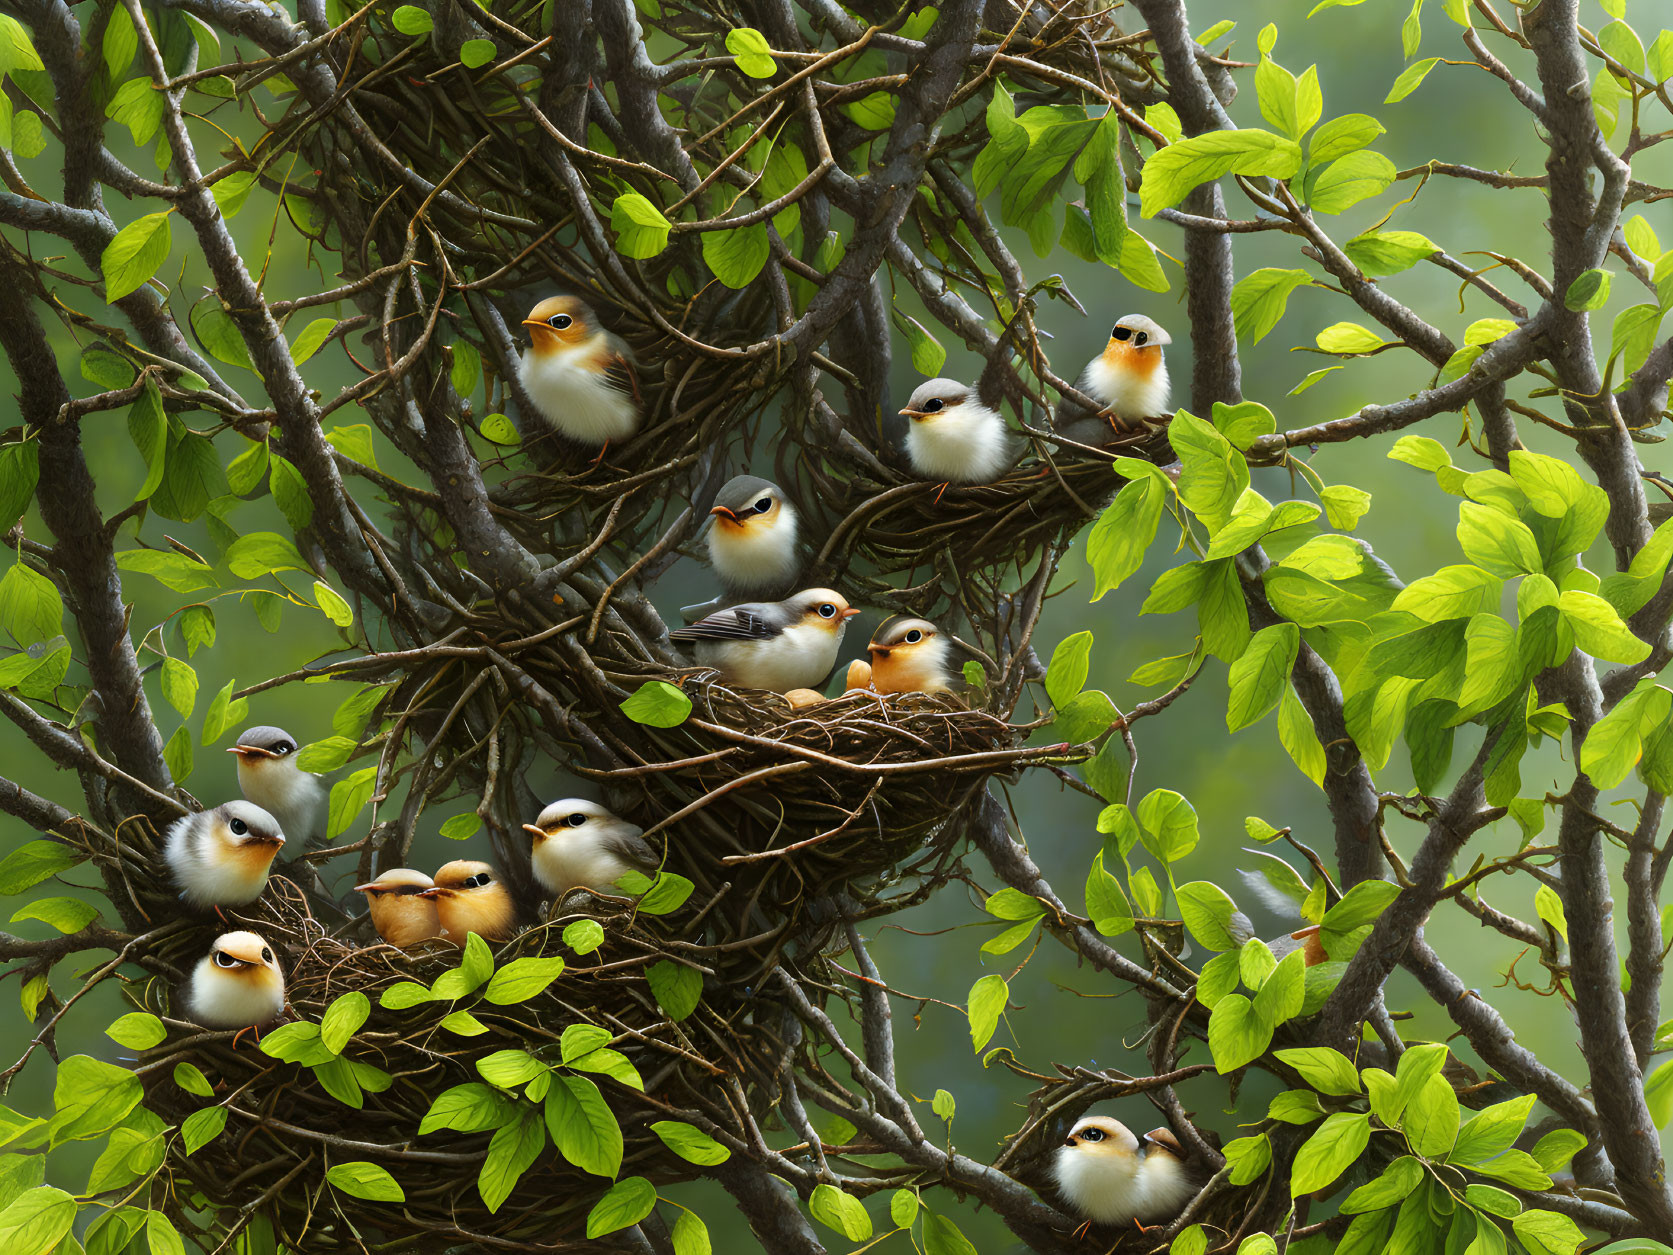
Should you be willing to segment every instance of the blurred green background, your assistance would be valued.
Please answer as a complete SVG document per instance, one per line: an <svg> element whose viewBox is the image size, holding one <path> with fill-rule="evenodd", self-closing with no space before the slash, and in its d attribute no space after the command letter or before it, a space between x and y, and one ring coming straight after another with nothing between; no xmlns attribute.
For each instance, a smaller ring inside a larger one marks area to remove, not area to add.
<svg viewBox="0 0 1673 1255"><path fill-rule="evenodd" d="M1327 116L1371 112L1389 129L1376 146L1404 170L1433 158L1536 174L1544 154L1529 118L1485 72L1443 64L1402 104L1381 103L1403 66L1398 28L1409 6L1385 2L1330 9L1305 21L1312 0L1220 0L1190 6L1194 31L1231 18L1238 26L1214 44L1250 61L1261 24L1280 23L1276 59L1297 73L1317 62ZM958 1003L985 971L1011 972L1030 947L993 959L978 950L993 930L974 896L953 887L925 906L873 927L875 959L902 996L895 1005L901 1084L924 1101L920 1119L933 1129L928 1099L943 1087L958 1101L950 1138L964 1154L989 1160L1022 1119L1028 1084L1001 1067L982 1069L962 1014L923 998ZM1218 880L1269 933L1280 928L1236 882L1246 816L1258 815L1330 854L1329 823L1321 793L1292 766L1266 721L1233 737L1226 734L1224 665L1210 661L1193 689L1163 717L1139 724L1136 796L1166 786L1189 797L1199 815L1203 840L1176 875ZM1058 1063L1143 1070L1144 1005L1046 940L1011 985L1015 1005L993 1040L1037 1072ZM1282 324L1258 345L1243 345L1244 395L1269 405L1282 427L1306 426L1409 395L1430 383L1431 369L1402 350L1350 362L1296 398L1286 395L1306 373L1330 362L1306 351L1322 328L1342 320L1367 322L1345 298L1319 287L1297 290ZM1150 580L1178 560L1168 519L1143 572L1093 606L1090 575L1080 554L1068 559L1039 635L1042 656L1061 638L1084 627L1096 634L1091 680L1125 709L1154 694L1125 680L1142 661L1190 649L1195 618L1137 615ZM1545 201L1537 190L1494 192L1472 182L1408 179L1328 225L1338 241L1377 224L1424 233L1458 258L1487 248L1546 264ZM1323 448L1311 462L1327 482L1359 484L1375 498L1359 532L1406 580L1458 559L1455 503L1420 472L1385 459L1389 438ZM1171 329L1176 404L1189 404L1190 352L1179 267L1164 262L1173 290L1154 295L1060 250L1040 260L1021 237L1012 243L1031 280L1060 271L1091 314L1081 320L1064 304L1046 303L1040 321L1055 335L1054 366L1068 377L1100 349L1115 316L1144 311ZM1521 1040L1566 1075L1583 1078L1573 1022L1563 1003L1504 987L1501 973L1516 949L1456 911L1442 911L1428 929L1431 942L1462 977L1505 1011ZM228 597L215 603L221 639L193 660L202 678L193 735L210 696L231 678L245 684L301 666L341 644L319 613L288 606L276 634L262 630L249 608ZM1088 862L1099 846L1095 803L1036 772L1010 793L1035 858L1069 904L1078 907ZM1503 312L1438 268L1420 265L1385 286L1458 340L1468 322ZM145 475L118 413L87 419L82 430L106 515L125 506ZM279 723L307 742L329 734L330 711L347 691L291 685L255 698L246 723ZM1222 1082L1209 1076L1185 1085L1181 1096L1202 1122L1232 1137L1237 1123L1264 1115L1269 1085L1253 1076L1231 1108ZM281 220L267 266L267 295L285 299L335 283ZM9 725L0 728L1 773L74 808L81 801L74 776L53 771ZM115 984L107 984L62 1027L57 1048L120 1057L101 1030L120 1011ZM198 750L188 788L207 805L236 794L227 738ZM1308 267L1291 238L1270 233L1236 237L1239 276L1262 266ZM721 1249L737 1249L743 1230L717 1189L693 1184L666 1193L701 1208ZM1451 1024L1400 976L1389 989L1390 1006L1415 1012L1401 1027L1408 1037L1444 1038ZM145 577L127 579L135 638L164 621L181 600ZM168 268L177 317L205 290L182 223ZM257 194L232 223L254 270L261 263L276 207ZM5 1100L25 1113L49 1107L51 1063L39 1054ZM665 613L709 593L702 569L687 561L654 591ZM35 1032L16 1010L15 989L0 990L0 1066L16 1056ZM1420 56L1465 57L1452 24L1432 5ZM1558 785L1566 768L1552 748L1524 761L1524 795ZM959 1207L960 1220L984 1253L1015 1245L995 1218ZM327 396L357 376L334 350L309 363L308 378ZM428 814L414 863L431 867L460 851L435 833L446 813ZM170 536L212 553L204 527L151 520L142 529L151 544ZM1486 898L1530 918L1534 882L1489 883ZM78 1145L53 1160L53 1180L81 1189L91 1151ZM238 530L287 529L266 497L235 512ZM1519 830L1507 821L1477 836L1473 848L1492 855L1516 848ZM1271 499L1311 495L1282 472L1256 471L1255 486ZM57 187L55 147L20 166L45 193ZM1136 218L1132 222L1166 254L1182 256L1178 230ZM1403 745L1377 780L1390 793L1412 787ZM78 343L54 326L61 369L79 390ZM1460 436L1459 415L1441 415L1414 429L1451 446ZM1241 125L1260 125L1248 71L1232 113ZM944 374L974 378L983 364L942 337L952 350ZM850 629L845 656L857 656L878 616L871 612ZM150 153L130 151L114 126L110 143L136 170L151 171ZM1160 1122L1142 1101L1115 1110L1140 1130ZM153 687L152 702L165 738L182 722ZM1421 832L1396 820L1390 840L1408 858ZM535 791L558 797L571 788L556 764ZM32 837L18 822L0 818L4 850ZM896 395L904 397L916 381L898 344ZM1624 280L1596 328L1637 298ZM1519 300L1533 296L1502 269L1491 277ZM1673 244L1673 216L1652 206L1649 218ZM1546 453L1563 451L1524 422L1523 438ZM1651 4L1628 6L1649 43ZM1467 761L1477 730L1460 735L1453 765ZM223 367L251 397L260 389L248 372ZM111 201L119 225L149 209ZM74 990L68 964L53 980L60 996ZM15 395L15 383L0 362L0 394ZM34 238L37 256L57 251L52 239ZM1244 217L1249 206L1233 191L1230 212ZM10 930L38 936L45 926L21 922ZM1602 24L1602 8L1588 2L1585 21ZM1646 464L1664 465L1659 448L1644 447ZM87 293L66 289L67 298L90 309ZM996 888L977 857L975 878ZM27 534L48 538L33 514ZM1138 958L1131 935L1117 944ZM55 263L81 274L74 257Z"/></svg>

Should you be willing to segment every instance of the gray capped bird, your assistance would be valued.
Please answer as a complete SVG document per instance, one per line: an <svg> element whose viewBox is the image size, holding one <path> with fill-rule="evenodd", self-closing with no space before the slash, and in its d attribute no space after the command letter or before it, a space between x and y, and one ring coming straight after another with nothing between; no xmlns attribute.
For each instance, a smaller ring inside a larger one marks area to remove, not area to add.
<svg viewBox="0 0 1673 1255"><path fill-rule="evenodd" d="M532 838L531 864L537 881L559 899L575 888L608 892L622 875L631 870L649 875L655 872L661 859L641 835L643 829L619 818L598 803L572 797L545 806L535 823L522 825Z"/></svg>
<svg viewBox="0 0 1673 1255"><path fill-rule="evenodd" d="M919 385L899 413L910 420L904 446L913 472L926 480L963 484L986 484L1000 477L1016 459L1021 448L1011 438L1001 415L981 401L974 389L949 378L933 378Z"/></svg>
<svg viewBox="0 0 1673 1255"><path fill-rule="evenodd" d="M1061 436L1094 446L1109 441L1115 428L1128 429L1148 419L1158 419L1169 413L1170 385L1162 348L1171 343L1171 336L1157 323L1145 315L1125 315L1115 323L1103 353L1088 364L1076 386L1083 393L1104 405L1102 412L1089 415L1084 408L1066 399L1058 405L1055 426Z"/></svg>
<svg viewBox="0 0 1673 1255"><path fill-rule="evenodd" d="M279 822L264 809L248 801L238 800L177 819L165 835L164 858L174 877L182 898L193 907L216 908L245 905L258 899L266 886L274 858L286 841Z"/></svg>
<svg viewBox="0 0 1673 1255"><path fill-rule="evenodd" d="M193 968L184 991L184 1014L201 1027L238 1030L259 1029L279 1018L285 1008L285 980L271 947L262 937L250 931L227 932L216 938L208 954Z"/></svg>
<svg viewBox="0 0 1673 1255"><path fill-rule="evenodd" d="M859 613L839 594L827 588L808 589L780 602L748 603L721 610L670 634L670 640L693 643L697 663L720 671L735 685L783 692L820 687L834 666L848 619Z"/></svg>
<svg viewBox="0 0 1673 1255"><path fill-rule="evenodd" d="M716 496L705 541L710 565L730 599L780 598L793 590L805 560L799 544L799 519L796 509L777 485L753 475L739 475L726 482Z"/></svg>
<svg viewBox="0 0 1673 1255"><path fill-rule="evenodd" d="M282 728L264 725L246 729L228 751L237 756L237 772L240 790L248 800L270 813L289 836L305 843L321 835L317 827L320 811L327 795L327 784L322 777L298 768L294 760L299 747L297 740Z"/></svg>
<svg viewBox="0 0 1673 1255"><path fill-rule="evenodd" d="M885 624L877 631L868 647L870 658L870 686L880 693L918 692L935 693L952 692L953 682L949 669L950 645L933 623L918 618L904 618Z"/></svg>

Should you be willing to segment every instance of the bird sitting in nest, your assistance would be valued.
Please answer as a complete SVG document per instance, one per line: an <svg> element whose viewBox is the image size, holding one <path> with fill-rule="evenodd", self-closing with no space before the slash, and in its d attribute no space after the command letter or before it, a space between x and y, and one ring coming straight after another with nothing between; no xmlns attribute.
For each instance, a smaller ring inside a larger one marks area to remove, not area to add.
<svg viewBox="0 0 1673 1255"><path fill-rule="evenodd" d="M1086 1227L1136 1224L1140 1229L1176 1218L1199 1190L1176 1136L1166 1127L1150 1131L1141 1142L1126 1125L1111 1117L1092 1114L1077 1121L1056 1153L1053 1173L1060 1193L1071 1211L1085 1219Z"/></svg>
<svg viewBox="0 0 1673 1255"><path fill-rule="evenodd" d="M424 896L436 883L430 876L410 868L394 868L385 871L372 881L355 887L356 891L366 895L371 920L380 940L403 949L442 935L435 899Z"/></svg>
<svg viewBox="0 0 1673 1255"><path fill-rule="evenodd" d="M574 888L610 893L619 879L630 870L652 876L662 861L642 835L642 829L621 819L597 803L577 798L560 800L544 808L534 824L522 825L532 838L531 865L538 883L560 900Z"/></svg>
<svg viewBox="0 0 1673 1255"><path fill-rule="evenodd" d="M793 592L807 562L807 553L799 538L799 513L782 489L771 482L750 474L732 477L716 494L704 540L709 566L723 587L721 595L707 602L680 608L683 621L692 623L728 605L746 601L780 599Z"/></svg>
<svg viewBox="0 0 1673 1255"><path fill-rule="evenodd" d="M1017 459L1021 446L1011 437L1001 416L979 398L975 390L952 379L938 378L926 381L913 392L899 415L910 419L904 445L912 471L923 479L950 484L988 484L999 478Z"/></svg>
<svg viewBox="0 0 1673 1255"><path fill-rule="evenodd" d="M782 602L746 603L717 612L669 634L672 641L693 644L697 664L718 670L734 685L780 692L820 686L834 666L848 619L859 613L839 594L827 588L807 589Z"/></svg>
<svg viewBox="0 0 1673 1255"><path fill-rule="evenodd" d="M171 824L165 838L164 857L185 902L194 907L213 908L218 915L224 906L242 906L258 900L267 885L274 858L285 843L285 836L273 815L251 802L239 800L226 803L209 810L185 816Z"/></svg>
<svg viewBox="0 0 1673 1255"><path fill-rule="evenodd" d="M285 979L270 945L254 932L236 931L217 936L210 950L191 972L185 992L184 1009L188 1019L208 1029L258 1030L278 1019L285 1009Z"/></svg>
<svg viewBox="0 0 1673 1255"><path fill-rule="evenodd" d="M433 886L419 895L435 904L442 938L462 948L470 933L480 934L486 941L497 942L509 939L517 929L518 915L516 904L506 886L491 866L480 861L456 860L446 864L435 873Z"/></svg>
<svg viewBox="0 0 1673 1255"><path fill-rule="evenodd" d="M949 668L950 645L934 624L922 619L904 618L882 625L868 646L870 661L857 660L849 666L846 683L847 690L870 689L881 694L908 692L942 693L953 692L954 684Z"/></svg>

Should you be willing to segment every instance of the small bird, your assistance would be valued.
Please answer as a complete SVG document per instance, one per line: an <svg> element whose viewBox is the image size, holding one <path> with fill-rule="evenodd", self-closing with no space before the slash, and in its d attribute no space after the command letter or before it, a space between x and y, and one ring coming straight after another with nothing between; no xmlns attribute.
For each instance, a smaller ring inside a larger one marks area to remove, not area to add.
<svg viewBox="0 0 1673 1255"><path fill-rule="evenodd" d="M949 645L932 622L908 617L885 625L875 635L868 647L870 658L870 686L879 693L919 692L934 693L952 691L953 683L948 671Z"/></svg>
<svg viewBox="0 0 1673 1255"><path fill-rule="evenodd" d="M522 825L533 839L531 862L536 879L548 891L560 899L573 888L606 891L624 874L632 869L649 875L657 869L661 859L642 837L642 828L623 820L596 803L572 797L552 803L543 810L535 823Z"/></svg>
<svg viewBox="0 0 1673 1255"><path fill-rule="evenodd" d="M716 496L705 541L710 564L729 600L776 599L791 593L804 564L804 555L799 545L799 514L778 486L757 476L739 475L726 482Z"/></svg>
<svg viewBox="0 0 1673 1255"><path fill-rule="evenodd" d="M913 472L924 479L966 484L986 484L1000 477L1018 455L1002 417L979 399L974 390L949 378L934 378L918 386L899 413L910 420L904 446Z"/></svg>
<svg viewBox="0 0 1673 1255"><path fill-rule="evenodd" d="M318 815L327 795L327 785L322 777L298 768L294 760L298 745L296 739L279 727L256 726L243 732L229 752L237 755L237 772L240 790L247 799L269 812L288 836L306 842L320 834L317 829Z"/></svg>
<svg viewBox="0 0 1673 1255"><path fill-rule="evenodd" d="M437 912L441 937L463 947L468 934L475 932L488 941L504 941L515 931L517 912L515 904L507 888L488 864L469 860L455 860L444 865L435 873L433 886L419 893L421 898L433 901Z"/></svg>
<svg viewBox="0 0 1673 1255"><path fill-rule="evenodd" d="M1186 1167L1183 1150L1169 1128L1153 1129L1141 1142L1123 1123L1110 1117L1094 1115L1079 1119L1056 1154L1054 1169L1059 1192L1072 1209L1092 1223L1104 1225L1144 1224L1172 1220L1198 1191Z"/></svg>
<svg viewBox="0 0 1673 1255"><path fill-rule="evenodd" d="M164 857L186 902L195 907L216 908L245 905L258 899L267 885L273 860L286 841L279 823L264 809L248 801L238 800L180 818L171 825L165 836Z"/></svg>
<svg viewBox="0 0 1673 1255"><path fill-rule="evenodd" d="M258 1029L278 1019L285 1007L285 980L271 947L258 935L247 930L224 933L214 940L209 953L199 961L188 979L184 1011L193 1022L210 1029Z"/></svg>
<svg viewBox="0 0 1673 1255"><path fill-rule="evenodd" d="M859 613L841 595L827 588L808 589L780 602L742 604L715 613L670 634L670 640L694 643L697 663L720 670L735 685L785 692L794 689L819 687L832 670L848 619Z"/></svg>
<svg viewBox="0 0 1673 1255"><path fill-rule="evenodd" d="M522 324L529 329L530 345L521 358L519 377L541 418L550 428L580 443L601 447L634 434L642 420L642 401L635 367L624 341L602 327L592 309L576 297L557 296L539 302Z"/></svg>
<svg viewBox="0 0 1673 1255"><path fill-rule="evenodd" d="M393 868L385 871L372 881L354 888L365 895L373 925L382 941L404 949L442 934L435 901L422 895L434 886L433 878L417 870L406 868Z"/></svg>
<svg viewBox="0 0 1673 1255"><path fill-rule="evenodd" d="M1079 405L1064 399L1057 409L1056 426L1059 433L1067 438L1094 445L1106 442L1112 434L1111 425L1126 427L1167 414L1171 389L1162 349L1172 339L1160 325L1144 315L1127 315L1116 321L1104 352L1087 365L1076 388L1104 405L1101 414L1089 414Z"/></svg>

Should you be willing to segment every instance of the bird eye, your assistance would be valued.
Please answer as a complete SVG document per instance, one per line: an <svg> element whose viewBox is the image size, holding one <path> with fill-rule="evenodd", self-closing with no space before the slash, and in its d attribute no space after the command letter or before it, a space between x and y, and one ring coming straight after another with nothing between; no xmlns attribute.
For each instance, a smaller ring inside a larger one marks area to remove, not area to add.
<svg viewBox="0 0 1673 1255"><path fill-rule="evenodd" d="M295 747L287 741L280 741L272 747L275 754L281 756L289 755Z"/></svg>
<svg viewBox="0 0 1673 1255"><path fill-rule="evenodd" d="M944 403L942 399L938 398L934 398L925 403L923 407L924 412L929 413L938 413L943 409Z"/></svg>
<svg viewBox="0 0 1673 1255"><path fill-rule="evenodd" d="M562 330L569 328L572 324L573 320L570 315L561 313L552 316L547 320L549 325L556 329Z"/></svg>
<svg viewBox="0 0 1673 1255"><path fill-rule="evenodd" d="M772 508L773 502L772 497L763 497L755 503L754 508L756 512L764 514Z"/></svg>
<svg viewBox="0 0 1673 1255"><path fill-rule="evenodd" d="M836 607L830 603L823 603L818 608L818 614L827 619L833 618L837 614Z"/></svg>
<svg viewBox="0 0 1673 1255"><path fill-rule="evenodd" d="M1093 1142L1097 1142L1103 1140L1105 1134L1100 1130L1095 1128L1084 1131L1081 1135L1084 1141Z"/></svg>
<svg viewBox="0 0 1673 1255"><path fill-rule="evenodd" d="M240 961L228 954L222 951L216 951L214 954L214 960L217 966L229 969L241 966Z"/></svg>
<svg viewBox="0 0 1673 1255"><path fill-rule="evenodd" d="M582 826L587 822L588 816L583 813L576 812L569 815L566 821L570 827L578 827Z"/></svg>
<svg viewBox="0 0 1673 1255"><path fill-rule="evenodd" d="M1134 333L1131 329L1121 326L1117 326L1112 329L1111 336L1114 340L1125 341L1132 337Z"/></svg>
<svg viewBox="0 0 1673 1255"><path fill-rule="evenodd" d="M265 963L273 963L273 955L271 949L267 947L263 947L261 954L262 961Z"/></svg>
<svg viewBox="0 0 1673 1255"><path fill-rule="evenodd" d="M923 633L917 629L913 629L907 633L904 639L906 643L917 643L923 640Z"/></svg>
<svg viewBox="0 0 1673 1255"><path fill-rule="evenodd" d="M242 819L234 818L229 821L229 829L236 835L243 835L249 832L248 826Z"/></svg>
<svg viewBox="0 0 1673 1255"><path fill-rule="evenodd" d="M1147 342L1148 336L1146 332L1138 332L1134 338L1135 345L1142 346Z"/></svg>

